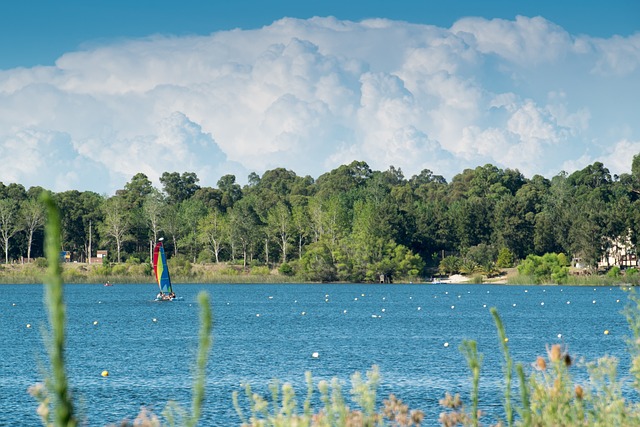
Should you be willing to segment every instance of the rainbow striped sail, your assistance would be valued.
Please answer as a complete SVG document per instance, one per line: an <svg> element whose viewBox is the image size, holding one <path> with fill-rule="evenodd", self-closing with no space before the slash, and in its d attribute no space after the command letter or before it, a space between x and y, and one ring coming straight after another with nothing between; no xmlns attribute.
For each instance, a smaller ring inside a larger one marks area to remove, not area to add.
<svg viewBox="0 0 640 427"><path fill-rule="evenodd" d="M167 294L173 292L166 259L164 248L162 242L162 238L157 243L154 249L153 258L153 265L154 273L161 293Z"/></svg>

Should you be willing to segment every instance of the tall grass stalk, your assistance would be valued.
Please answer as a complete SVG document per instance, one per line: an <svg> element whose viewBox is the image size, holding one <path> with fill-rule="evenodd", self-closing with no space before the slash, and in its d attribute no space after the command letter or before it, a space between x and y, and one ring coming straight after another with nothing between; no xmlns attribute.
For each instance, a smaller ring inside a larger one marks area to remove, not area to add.
<svg viewBox="0 0 640 427"><path fill-rule="evenodd" d="M508 340L503 323L495 307L491 307L490 311L496 325L500 344L505 361L505 365L504 369L505 379L504 405L507 424L510 427L513 425L513 411L511 403L511 387L513 368L513 361L510 355L508 344Z"/></svg>
<svg viewBox="0 0 640 427"><path fill-rule="evenodd" d="M482 357L477 350L477 342L470 340L464 340L460 346L460 351L464 356L471 371L472 375L472 390L471 394L472 406L471 417L473 427L478 427L479 423L479 388L480 372Z"/></svg>
<svg viewBox="0 0 640 427"><path fill-rule="evenodd" d="M193 388L192 407L192 411L190 419L187 424L190 427L196 426L201 416L202 410L202 406L205 400L206 368L212 344L212 333L213 323L209 297L207 293L203 291L198 294L197 300L200 306L200 325L198 354L196 362L196 370Z"/></svg>
<svg viewBox="0 0 640 427"><path fill-rule="evenodd" d="M49 193L43 193L42 200L46 206L48 219L45 229L45 250L48 263L48 273L46 279L45 296L51 330L50 342L48 344L48 351L52 371L51 376L46 382L47 386L54 398L54 426L76 427L77 423L74 413L74 409L65 368L65 353L64 355L66 314L63 298L63 291L62 272L59 259L61 246L60 239L61 232L60 223L60 214L58 209Z"/></svg>

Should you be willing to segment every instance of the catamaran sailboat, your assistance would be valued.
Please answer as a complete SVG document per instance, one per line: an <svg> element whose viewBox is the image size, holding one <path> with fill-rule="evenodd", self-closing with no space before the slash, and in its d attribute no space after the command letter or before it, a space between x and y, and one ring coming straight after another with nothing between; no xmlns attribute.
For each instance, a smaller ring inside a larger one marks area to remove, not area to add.
<svg viewBox="0 0 640 427"><path fill-rule="evenodd" d="M156 281L159 287L159 292L154 300L158 301L168 301L181 300L181 297L177 297L173 291L164 249L162 242L164 238L160 238L154 249L153 256L153 268Z"/></svg>

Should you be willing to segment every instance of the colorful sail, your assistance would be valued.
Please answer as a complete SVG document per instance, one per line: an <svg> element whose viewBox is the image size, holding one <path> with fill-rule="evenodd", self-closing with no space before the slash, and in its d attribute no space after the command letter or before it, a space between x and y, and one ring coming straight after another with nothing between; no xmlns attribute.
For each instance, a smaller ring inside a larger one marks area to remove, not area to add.
<svg viewBox="0 0 640 427"><path fill-rule="evenodd" d="M154 272L160 291L166 294L172 292L171 282L167 265L166 257L162 241L158 241L154 249L153 258L153 264Z"/></svg>

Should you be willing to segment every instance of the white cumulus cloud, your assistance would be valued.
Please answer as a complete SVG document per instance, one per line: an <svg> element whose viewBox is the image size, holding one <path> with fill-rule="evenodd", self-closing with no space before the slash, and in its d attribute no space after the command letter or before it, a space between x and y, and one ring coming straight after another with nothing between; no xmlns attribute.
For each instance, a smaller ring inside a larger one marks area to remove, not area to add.
<svg viewBox="0 0 640 427"><path fill-rule="evenodd" d="M202 184L214 186L221 175L233 172L242 183L250 172L282 167L315 177L342 164L361 159L380 171L392 165L410 176L426 168L449 179L466 168L491 163L504 168L518 168L526 174L553 174L595 161L611 162L611 170L629 171L633 149L638 151L639 128L636 107L640 92L640 34L605 39L572 34L542 17L518 17L514 20L463 18L448 28L379 19L356 22L320 17L307 20L284 18L260 29L215 32L207 36L157 36L92 44L61 56L53 66L0 71L0 155L9 166L0 169L0 181L44 186L55 191L73 188L113 193L140 171L156 182L163 171L196 172Z"/></svg>

